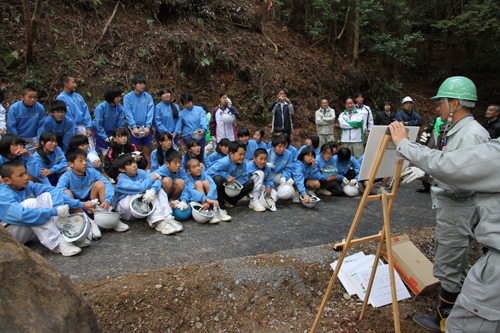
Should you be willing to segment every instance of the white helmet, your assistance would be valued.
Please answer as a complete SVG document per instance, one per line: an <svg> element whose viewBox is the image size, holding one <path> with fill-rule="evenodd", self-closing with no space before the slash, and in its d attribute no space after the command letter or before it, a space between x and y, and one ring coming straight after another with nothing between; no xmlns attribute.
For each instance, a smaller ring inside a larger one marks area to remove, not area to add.
<svg viewBox="0 0 500 333"><path fill-rule="evenodd" d="M405 104L407 102L411 102L413 105L414 103L413 99L409 96L407 96L402 100L402 104Z"/></svg>
<svg viewBox="0 0 500 333"><path fill-rule="evenodd" d="M266 195L266 191L264 190L261 194L259 198L260 203L267 209L268 209L274 212L275 210L276 212L276 205L273 198L272 199L272 195Z"/></svg>
<svg viewBox="0 0 500 333"><path fill-rule="evenodd" d="M234 197L238 195L241 191L243 189L243 185L240 182L236 181L234 183L230 183L228 182L224 183L225 193L226 195L230 197Z"/></svg>
<svg viewBox="0 0 500 333"><path fill-rule="evenodd" d="M156 207L156 204L157 200L155 200L151 203L147 204L142 201L142 197L143 196L139 195L131 201L130 204L131 213L135 218L140 219L147 217L153 213Z"/></svg>
<svg viewBox="0 0 500 333"><path fill-rule="evenodd" d="M295 192L292 186L288 184L284 184L279 186L277 191L278 195L278 198L282 200L288 200L293 198L295 193Z"/></svg>
<svg viewBox="0 0 500 333"><path fill-rule="evenodd" d="M233 114L224 112L223 114L222 112L222 121L226 124L232 124L236 119L236 118Z"/></svg>
<svg viewBox="0 0 500 333"><path fill-rule="evenodd" d="M84 241L87 237L90 231L90 224L85 214L79 213L73 214L68 216L68 221L62 225L62 235L65 241L69 243L76 242L80 242Z"/></svg>
<svg viewBox="0 0 500 333"><path fill-rule="evenodd" d="M204 210L201 203L195 202L190 202L190 204L192 208L192 215L196 222L201 223L205 223L210 220L213 216L214 214L212 210L211 209L207 210Z"/></svg>
<svg viewBox="0 0 500 333"><path fill-rule="evenodd" d="M358 187L354 186L347 184L349 185L344 185L343 190L346 196L353 197L355 197L357 194L358 196L359 191Z"/></svg>
<svg viewBox="0 0 500 333"><path fill-rule="evenodd" d="M120 215L122 215L118 212L108 212L103 209L101 210L97 210L94 214L94 219L98 226L99 226L105 229L111 229L117 225L120 220Z"/></svg>

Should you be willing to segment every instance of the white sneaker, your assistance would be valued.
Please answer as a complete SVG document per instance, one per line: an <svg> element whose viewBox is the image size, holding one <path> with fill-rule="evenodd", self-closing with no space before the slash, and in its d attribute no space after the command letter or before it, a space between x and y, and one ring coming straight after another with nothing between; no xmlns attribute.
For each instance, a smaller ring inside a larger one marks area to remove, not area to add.
<svg viewBox="0 0 500 333"><path fill-rule="evenodd" d="M383 193L387 194L390 193L383 187L381 187L377 190L377 194L385 194Z"/></svg>
<svg viewBox="0 0 500 333"><path fill-rule="evenodd" d="M52 250L56 253L60 253L64 256L72 256L77 254L81 252L81 248L78 247L71 243L67 243L66 241L60 241L60 242L57 247Z"/></svg>
<svg viewBox="0 0 500 333"><path fill-rule="evenodd" d="M123 232L128 230L129 228L129 226L128 225L124 223L120 220L117 225L114 226L113 229L114 230L118 232Z"/></svg>
<svg viewBox="0 0 500 333"><path fill-rule="evenodd" d="M240 201L245 202L251 201L249 197L248 196L244 196Z"/></svg>
<svg viewBox="0 0 500 333"><path fill-rule="evenodd" d="M174 227L176 232L179 232L183 230L183 226L179 221L175 220L175 217L171 215L167 218L167 222L168 222Z"/></svg>
<svg viewBox="0 0 500 333"><path fill-rule="evenodd" d="M298 191L295 191L295 194L292 200L293 203L300 203L300 196Z"/></svg>
<svg viewBox="0 0 500 333"><path fill-rule="evenodd" d="M95 221L89 218L90 223L91 227L91 232L93 240L94 239L98 239L102 237L102 235L100 231L99 227Z"/></svg>
<svg viewBox="0 0 500 333"><path fill-rule="evenodd" d="M266 210L264 206L259 202L261 201L255 200L251 200L248 207L251 209L252 209L257 212L264 212Z"/></svg>
<svg viewBox="0 0 500 333"><path fill-rule="evenodd" d="M220 222L222 220L220 220L214 215L209 221L210 224L215 224Z"/></svg>
<svg viewBox="0 0 500 333"><path fill-rule="evenodd" d="M225 204L226 208L232 208L235 206L229 203L230 202L225 201Z"/></svg>
<svg viewBox="0 0 500 333"><path fill-rule="evenodd" d="M326 189L320 189L315 192L318 194L330 196L331 194L332 196L331 192Z"/></svg>
<svg viewBox="0 0 500 333"><path fill-rule="evenodd" d="M156 230L166 235L175 233L176 228L170 224L166 219L155 224L155 230Z"/></svg>
<svg viewBox="0 0 500 333"><path fill-rule="evenodd" d="M221 209L220 212L221 210L221 220L225 222L229 222L231 220L231 216L228 215L226 210Z"/></svg>
<svg viewBox="0 0 500 333"><path fill-rule="evenodd" d="M82 240L84 241L78 242L74 242L73 244L80 248L88 247L91 243L91 241L87 239Z"/></svg>
<svg viewBox="0 0 500 333"><path fill-rule="evenodd" d="M309 195L316 196L316 194L314 190L307 190L307 194Z"/></svg>

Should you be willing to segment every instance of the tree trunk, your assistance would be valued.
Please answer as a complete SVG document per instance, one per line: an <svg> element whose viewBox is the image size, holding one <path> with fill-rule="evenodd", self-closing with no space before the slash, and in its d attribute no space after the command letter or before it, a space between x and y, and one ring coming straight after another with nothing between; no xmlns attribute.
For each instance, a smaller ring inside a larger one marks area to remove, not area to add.
<svg viewBox="0 0 500 333"><path fill-rule="evenodd" d="M466 48L465 59L468 63L469 62L473 61L474 57L474 53L475 45L472 39L470 38L468 38L466 44ZM468 65L467 65L464 70L464 74L466 77L470 77L471 76L473 67Z"/></svg>
<svg viewBox="0 0 500 333"><path fill-rule="evenodd" d="M453 60L455 41L455 35L456 27L451 25L448 29L446 39L445 60L444 66L445 72L445 78L452 77Z"/></svg>
<svg viewBox="0 0 500 333"><path fill-rule="evenodd" d="M353 61L352 63L354 67L357 67L358 63L359 42L359 35L360 31L359 27L360 9L360 0L357 0L356 2L355 19L354 23L355 27L354 34L354 42L353 57Z"/></svg>
<svg viewBox="0 0 500 333"><path fill-rule="evenodd" d="M434 41L436 34L436 30L437 30L435 26L431 26L431 32L429 38L429 42L427 51L427 55L426 59L427 67L430 71L432 63L433 59L433 53ZM436 4L434 12L434 21L436 22L438 21L439 9L439 8Z"/></svg>
<svg viewBox="0 0 500 333"><path fill-rule="evenodd" d="M32 42L31 27L31 23L29 19L30 14L29 9L29 4L28 0L23 0L23 9L25 28L26 45L25 60L25 67L27 67L32 57Z"/></svg>

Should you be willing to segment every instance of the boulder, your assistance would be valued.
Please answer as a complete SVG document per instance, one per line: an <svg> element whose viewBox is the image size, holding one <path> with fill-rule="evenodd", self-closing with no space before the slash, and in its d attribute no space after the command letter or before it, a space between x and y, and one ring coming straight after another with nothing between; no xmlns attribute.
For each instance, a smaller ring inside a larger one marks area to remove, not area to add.
<svg viewBox="0 0 500 333"><path fill-rule="evenodd" d="M56 269L40 256L21 244L8 233L4 227L0 226L0 332L4 333L13 332L100 332L97 322L97 318L85 297L79 291L68 278Z"/></svg>

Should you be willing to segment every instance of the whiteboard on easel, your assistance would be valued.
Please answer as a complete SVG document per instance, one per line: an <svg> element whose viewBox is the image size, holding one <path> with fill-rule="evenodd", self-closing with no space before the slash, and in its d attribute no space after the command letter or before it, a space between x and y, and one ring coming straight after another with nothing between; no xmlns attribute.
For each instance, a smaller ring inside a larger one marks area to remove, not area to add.
<svg viewBox="0 0 500 333"><path fill-rule="evenodd" d="M358 179L361 180L369 179L372 170L374 166L385 135L387 132L390 136L390 132L388 126L372 126L370 132L365 150L360 172ZM388 145L375 178L393 177L395 174L398 162L402 157L396 148L394 144L391 140ZM415 141L418 134L419 128L418 126L407 126L406 128L410 141ZM407 160L403 166L403 170L410 164Z"/></svg>

